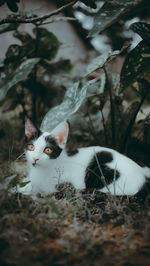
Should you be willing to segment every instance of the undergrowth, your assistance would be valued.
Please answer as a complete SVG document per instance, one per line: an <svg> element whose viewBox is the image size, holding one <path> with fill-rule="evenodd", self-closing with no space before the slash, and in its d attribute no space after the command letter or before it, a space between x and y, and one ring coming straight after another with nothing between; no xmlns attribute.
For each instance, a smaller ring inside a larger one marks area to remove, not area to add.
<svg viewBox="0 0 150 266"><path fill-rule="evenodd" d="M149 215L150 217L150 199L149 195L144 202L135 197L111 197L105 194L95 191L75 191L70 184L60 185L58 192L48 197L34 200L28 196L24 196L20 194L12 194L6 190L1 190L0 195L0 253L1 265L148 265L150 250L149 242L150 238Z"/></svg>

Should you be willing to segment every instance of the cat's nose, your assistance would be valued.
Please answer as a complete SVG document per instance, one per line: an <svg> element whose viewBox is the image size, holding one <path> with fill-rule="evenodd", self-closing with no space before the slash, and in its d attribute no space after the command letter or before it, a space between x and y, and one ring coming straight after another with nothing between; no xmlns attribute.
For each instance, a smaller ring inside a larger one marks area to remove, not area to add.
<svg viewBox="0 0 150 266"><path fill-rule="evenodd" d="M34 163L31 164L35 167L37 162L39 159L37 158L32 159L34 160Z"/></svg>
<svg viewBox="0 0 150 266"><path fill-rule="evenodd" d="M34 158L34 162L36 163L39 159L38 158Z"/></svg>

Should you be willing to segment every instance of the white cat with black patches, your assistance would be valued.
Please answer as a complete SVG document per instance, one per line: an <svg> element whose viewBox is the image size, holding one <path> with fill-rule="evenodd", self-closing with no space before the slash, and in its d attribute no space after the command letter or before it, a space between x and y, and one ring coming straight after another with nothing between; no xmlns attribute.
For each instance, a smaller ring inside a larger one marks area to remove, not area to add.
<svg viewBox="0 0 150 266"><path fill-rule="evenodd" d="M113 195L133 195L139 193L145 193L146 189L150 190L150 170L147 166L143 168L130 159L116 151L108 148L97 146L84 148L80 148L77 153L69 157L65 148L69 131L68 123L64 122L59 125L51 132L41 132L35 127L29 119L27 119L25 125L25 132L28 143L26 150L26 156L28 167L28 177L23 180L30 182L24 187L18 189L21 193L35 195L39 193L42 195L47 195L57 191L57 185L63 183L67 182L71 183L76 189L95 188L105 193L109 192Z"/></svg>

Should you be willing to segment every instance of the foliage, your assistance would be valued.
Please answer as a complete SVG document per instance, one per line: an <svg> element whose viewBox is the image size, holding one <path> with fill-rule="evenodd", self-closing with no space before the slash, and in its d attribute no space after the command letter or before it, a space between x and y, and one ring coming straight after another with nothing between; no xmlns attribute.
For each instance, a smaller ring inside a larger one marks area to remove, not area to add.
<svg viewBox="0 0 150 266"><path fill-rule="evenodd" d="M48 82L45 81L47 78L49 82L51 74L59 73L59 71L64 72L70 71L71 67L69 60L61 60L57 62L53 63L53 60L56 56L59 48L61 44L53 33L47 31L46 29L38 27L33 28L33 36L27 33L17 31L18 26L12 29L9 25L7 28L2 27L1 33L15 29L14 33L14 37L21 41L21 45L15 45L17 44L10 45L6 53L6 55L1 65L1 70L0 74L1 78L0 88L0 98L1 104L7 103L10 99L12 103L9 109L14 108L21 103L23 111L23 115L32 116L33 120L38 120L40 113L36 114L38 109L40 109L41 114L45 109L50 108L51 102L48 100L50 91ZM28 101L33 103L28 108ZM39 108L39 105L41 105L44 107Z"/></svg>
<svg viewBox="0 0 150 266"><path fill-rule="evenodd" d="M0 6L4 4L5 3L6 3L9 9L13 12L17 12L18 10L17 2L18 3L21 1L19 0L0 0Z"/></svg>
<svg viewBox="0 0 150 266"><path fill-rule="evenodd" d="M72 87L68 88L65 95L62 103L58 106L53 107L46 115L41 125L41 130L45 131L49 131L49 132L60 123L61 123L61 121L67 120L70 116L76 112L82 104L86 97L88 90L88 92L93 90L93 82L96 90L100 86L100 82L96 79L97 80L90 81L86 83L82 88L79 83L79 82L74 83Z"/></svg>
<svg viewBox="0 0 150 266"><path fill-rule="evenodd" d="M94 25L89 34L89 37L92 37L98 34L103 31L107 28L113 24L126 12L128 8L133 8L134 4L132 0L126 0L128 1L120 0L107 0L109 1L105 1L104 4L97 13L94 18Z"/></svg>
<svg viewBox="0 0 150 266"><path fill-rule="evenodd" d="M133 82L144 77L148 76L150 72L150 46L149 42L150 38L150 25L146 23L140 22L139 23L135 23L131 25L131 29L137 33L141 36L143 40L127 55L125 62L122 69L121 76L121 82L122 88L125 88L133 84Z"/></svg>
<svg viewBox="0 0 150 266"><path fill-rule="evenodd" d="M17 29L19 25L19 23L14 23L16 24L6 24L0 25L0 34L5 33L11 31L13 31Z"/></svg>
<svg viewBox="0 0 150 266"><path fill-rule="evenodd" d="M145 22L132 23L131 29L142 37L143 40L134 48L127 51L128 47L126 46L121 49L122 50L105 53L97 57L88 65L86 73L81 75L80 82L82 85L81 90L86 87L89 78L96 72L101 83L101 78L105 76L105 83L103 88L96 96L87 97L87 94L84 95L86 101L78 102L78 111L76 107L72 113L72 105L67 102L65 97L61 105L54 108L46 115L42 123L42 126L47 124L48 129L50 129L61 121L69 118L77 134L80 135L86 139L86 135L93 143L95 139L96 144L99 144L111 146L124 152L126 148L128 141L131 137L137 115L145 99L149 102L149 84L147 83L147 89L145 89L145 81L144 79L148 77L150 72L149 65L150 65L149 58L150 51L149 40L149 30L150 26ZM118 1L106 0L100 8L99 10L93 12L94 14L94 24L88 35L90 37L96 36L116 23L121 18L126 18L132 9L136 9L136 4L138 10L138 4L142 6L142 1L139 1L135 4L132 0L126 1ZM118 56L123 54L127 52L127 55L120 74L112 73L110 69L111 61ZM127 108L124 107L124 101L126 93L130 89L133 95L133 99ZM80 1L82 2L87 5L87 1ZM52 121L53 114L55 118L53 123ZM96 8L92 4L90 8ZM71 98L74 99L74 96L73 92ZM48 126L48 121L50 121L50 126ZM70 86L73 88L76 84ZM71 87L67 89L70 91ZM76 110L78 113L74 114ZM145 123L143 120L144 126L145 128ZM143 135L143 142L144 140L144 133Z"/></svg>
<svg viewBox="0 0 150 266"><path fill-rule="evenodd" d="M122 53L122 51L117 51L106 53L97 57L87 66L87 70L81 79L85 83L75 95L79 85L79 83L75 83L70 89L68 88L67 92L70 96L70 101L66 96L60 106L55 107L47 113L42 123L42 128L46 129L47 124L47 129L51 130L55 126L62 120L70 119L72 121L71 115L78 110L79 116L77 115L74 123L77 123L79 127L83 129L83 125L86 121L88 125L92 123L92 125L85 127L86 133L90 128L90 134L88 135L89 139L92 131L92 137L100 143L111 146L124 151L129 137L130 137L136 118L141 106L145 99L149 100L149 82L146 83L142 78L148 76L149 72L149 48L148 43L142 40L133 50L129 51L121 71L121 75L115 73L111 73L109 69L109 65L112 60ZM105 84L103 84L103 90L100 90L97 95L93 96L95 98L88 99L86 93L80 95L88 85L87 79L94 72L100 70L99 75L99 81L105 75ZM123 105L124 93L129 87L135 95L133 100L126 110ZM99 100L99 106L94 109L94 103L91 109L92 102L97 104ZM143 28L143 23L138 24L138 29ZM84 102L84 106L80 107L82 102ZM88 100L85 104L84 98ZM148 30L145 35L148 36ZM110 107L107 106L109 101ZM136 25L134 22L134 28ZM147 23L147 29L149 26ZM101 125L101 128L97 125ZM142 33L144 37L143 30ZM116 129L119 128L119 131ZM109 107L110 111L108 111Z"/></svg>
<svg viewBox="0 0 150 266"><path fill-rule="evenodd" d="M149 43L150 37L150 27L148 23L144 22L132 23L131 29L141 36L142 40L136 47L128 51L128 47L122 47L120 50L107 52L94 58L89 64L85 73L81 73L80 77L72 78L70 74L71 66L69 60L61 60L56 63L56 56L61 45L56 36L50 32L35 23L32 34L20 32L18 23L0 27L0 33L14 31L14 35L21 43L21 45L11 45L8 49L5 58L0 67L1 85L0 93L1 97L1 105L3 105L4 110L8 110L6 103L10 102L10 108L14 108L20 103L22 107L22 119L26 115L32 118L34 122L40 123L42 117L46 114L40 127L44 130L50 130L63 120L69 119L75 130L74 131L77 135L89 140L92 143L110 146L125 151L128 140L130 139L137 115L144 101L150 102L148 76L150 71L149 67L150 63L149 59L150 49ZM114 25L121 18L125 20L135 4L134 9L147 0L140 0L135 3L130 0L126 1L110 0L106 0L99 9L93 0L87 1L82 1L86 7L88 11L92 9L94 16L93 28L88 32L90 37L96 36L100 33ZM111 62L126 53L127 54L120 74L111 72ZM124 104L126 93L130 90L133 96L131 101L126 108ZM24 70L20 76L19 72L21 67L25 65L29 63L28 71ZM142 121L147 129L147 120L146 118ZM63 1L67 5L70 1ZM63 74L69 72L68 77Z"/></svg>
<svg viewBox="0 0 150 266"><path fill-rule="evenodd" d="M0 96L0 101L2 101L5 97L9 89L16 85L18 83L26 78L32 70L35 64L37 64L39 61L38 57L37 59L32 58L34 59L29 59L24 62L16 69L14 73L11 73L11 78L9 81L7 76L7 80L3 79L5 80L2 79L0 85L1 85Z"/></svg>

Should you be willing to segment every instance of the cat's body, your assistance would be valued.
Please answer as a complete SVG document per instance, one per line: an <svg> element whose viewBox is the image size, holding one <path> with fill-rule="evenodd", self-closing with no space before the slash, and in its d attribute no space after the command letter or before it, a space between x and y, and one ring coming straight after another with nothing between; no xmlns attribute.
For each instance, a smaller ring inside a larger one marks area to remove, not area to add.
<svg viewBox="0 0 150 266"><path fill-rule="evenodd" d="M57 191L57 185L63 183L70 182L76 189L95 188L105 193L109 192L113 195L133 195L139 192L145 184L150 176L150 169L141 167L133 161L125 156L112 149L98 146L85 148L80 148L76 154L69 156L65 148L68 134L68 127L67 123L63 123L50 133L46 132L38 134L38 138L33 138L33 134L28 134L29 144L32 149L27 149L26 156L29 168L29 176L23 181L31 181L23 188L19 190L26 194L35 194L39 193L43 195L47 195ZM28 129L32 127L32 125L28 123Z"/></svg>

